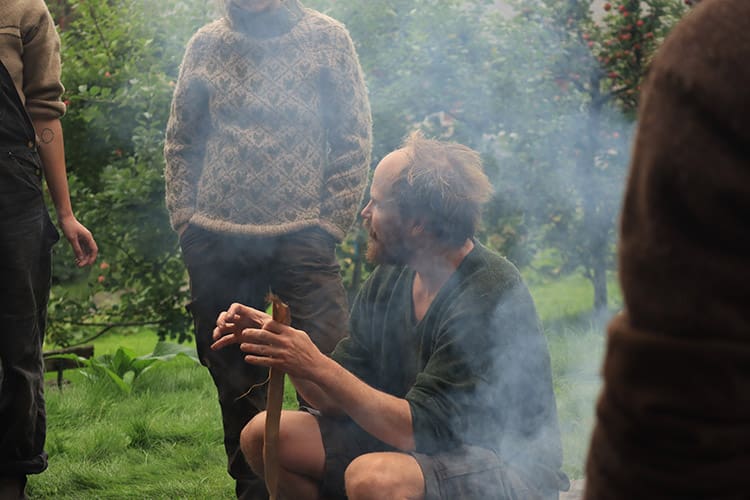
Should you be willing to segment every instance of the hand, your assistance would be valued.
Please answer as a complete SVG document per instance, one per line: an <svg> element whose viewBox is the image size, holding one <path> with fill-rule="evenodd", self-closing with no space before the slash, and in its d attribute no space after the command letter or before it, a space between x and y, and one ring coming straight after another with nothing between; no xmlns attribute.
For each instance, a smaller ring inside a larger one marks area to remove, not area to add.
<svg viewBox="0 0 750 500"><path fill-rule="evenodd" d="M252 364L268 367L277 367L291 376L310 380L314 371L325 357L312 342L306 332L276 322L267 314L240 304L232 304L228 310L220 314L213 336L216 341L210 348L217 350L232 344L239 344L240 350L246 353L245 361Z"/></svg>
<svg viewBox="0 0 750 500"><path fill-rule="evenodd" d="M75 255L75 261L78 267L82 267L93 264L98 254L98 247L90 231L78 221L75 217L71 215L59 221L63 234L70 244Z"/></svg>
<svg viewBox="0 0 750 500"><path fill-rule="evenodd" d="M227 310L220 313L217 319L216 326L213 332L212 336L215 341L222 339L226 336L241 334L243 329L260 326L267 322L272 320L271 316L263 312L239 303L233 303ZM217 349L236 342L226 340L221 343Z"/></svg>

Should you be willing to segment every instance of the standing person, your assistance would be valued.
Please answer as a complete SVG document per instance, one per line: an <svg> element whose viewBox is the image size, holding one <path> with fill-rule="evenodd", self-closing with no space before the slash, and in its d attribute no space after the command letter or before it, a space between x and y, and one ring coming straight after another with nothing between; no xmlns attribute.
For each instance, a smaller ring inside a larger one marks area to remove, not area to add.
<svg viewBox="0 0 750 500"><path fill-rule="evenodd" d="M66 109L60 98L64 90L60 80L60 41L52 18L43 0L5 0L0 5L0 182L0 274L3 284L0 294L0 369L2 381L0 388L0 498L23 498L27 474L41 473L47 466L47 456L44 450L46 423L43 389L44 378L42 352L51 274L51 247L59 238L44 203L42 176L46 180L62 232L72 246L78 266L92 265L97 255L97 246L91 234L74 216L69 196L60 118Z"/></svg>
<svg viewBox="0 0 750 500"><path fill-rule="evenodd" d="M236 492L239 498L266 498L264 484L250 471L239 449L240 432L250 418L265 408L265 388L247 390L267 379L267 369L243 363L237 352L209 350L217 314L238 300L264 309L264 296L271 290L291 306L293 324L308 331L322 352L330 352L345 333L348 309L334 249L353 223L365 186L371 151L371 119L365 83L353 44L343 25L320 13L302 6L298 0L226 0L226 16L200 29L189 42L176 87L166 137L166 201L173 227L178 233L191 284L191 303L198 353L216 383L221 407L229 472L236 481Z"/></svg>
<svg viewBox="0 0 750 500"><path fill-rule="evenodd" d="M750 3L745 0L703 0L677 24L656 54L643 87L638 126L623 207L619 247L619 275L626 307L610 322L603 371L604 383L587 460L585 498L592 500L651 499L697 499L730 500L750 498L750 270L750 67L747 62L750 58Z"/></svg>
<svg viewBox="0 0 750 500"><path fill-rule="evenodd" d="M305 331L275 323L266 313L235 303L217 319L215 350L239 344L248 363L277 368L289 374L297 389L318 412L284 411L280 423L280 488L285 498L393 498L461 500L486 499L557 499L559 489L567 489L567 479L561 471L562 455L548 351L531 297L516 267L474 240L482 204L489 198L491 189L477 153L461 145L424 139L416 134L402 148L386 156L375 170L369 203L361 213L370 236L367 258L379 264L358 295L351 313L351 336L341 341L329 358L313 345ZM261 413L248 424L242 435L242 449L253 469L262 474L265 413Z"/></svg>

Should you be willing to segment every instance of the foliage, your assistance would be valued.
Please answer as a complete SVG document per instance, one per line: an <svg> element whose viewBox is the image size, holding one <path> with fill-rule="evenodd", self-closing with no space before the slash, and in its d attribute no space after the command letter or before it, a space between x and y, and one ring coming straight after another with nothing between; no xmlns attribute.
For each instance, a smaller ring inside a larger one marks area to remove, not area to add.
<svg viewBox="0 0 750 500"><path fill-rule="evenodd" d="M67 371L65 376L73 382L65 385L62 391L51 389L45 391L48 430L45 448L49 455L49 467L44 473L30 477L27 493L31 498L61 500L141 498L156 499L179 498L235 498L233 481L227 473L220 412L215 387L207 370L184 357L180 356L170 362L157 364L139 376L131 394L127 398L109 383L99 383L84 379L74 371ZM120 345L131 347L131 336L112 333Z"/></svg>
<svg viewBox="0 0 750 500"><path fill-rule="evenodd" d="M126 347L119 347L114 354L109 354L89 359L72 354L62 354L53 356L49 359L71 359L79 362L84 367L80 370L83 376L93 381L109 381L124 394L130 394L137 378L146 372L156 364L169 361L178 356L187 357L200 364L194 347L180 345L167 342L158 342L152 353L137 357L133 350Z"/></svg>
<svg viewBox="0 0 750 500"><path fill-rule="evenodd" d="M595 307L606 308L608 297L606 275L613 267L615 227L641 79L655 48L688 6L677 0L624 0L595 9L593 1L549 0L509 1L510 9L490 0L391 0L387 2L310 0L306 3L344 22L352 34L367 78L374 120L373 164L397 146L408 131L420 127L430 135L461 142L481 151L496 193L485 213L480 239L522 266L530 264L537 253L552 249L556 258L537 271L560 277L578 271L591 280ZM148 0L49 0L62 26L65 98L70 107L64 121L71 186L77 213L94 233L102 252L98 270L77 271L67 245L56 246L55 282L84 283L78 296L54 288L50 303L50 339L64 346L123 324L157 324L160 336L185 340L191 322L183 306L188 300L187 276L163 205L163 137L174 82L187 38L214 15L217 2L174 0L155 2ZM366 234L355 228L337 250L348 289L353 292L371 268L363 259Z"/></svg>
<svg viewBox="0 0 750 500"><path fill-rule="evenodd" d="M71 188L77 213L94 234L100 249L99 269L80 271L73 269L71 251L64 245L57 245L54 265L56 282L87 281L87 294L74 301L58 288L53 289L50 304L50 339L62 345L74 343L94 329L100 332L119 325L140 324L158 324L160 336L185 340L190 322L183 305L187 302L186 274L180 258L176 237L169 226L164 203L163 158L163 138L175 78L186 40L211 15L206 3L198 0L166 2L111 0L57 2L57 11L66 15L62 41L63 77L68 111L63 120Z"/></svg>
<svg viewBox="0 0 750 500"><path fill-rule="evenodd" d="M513 81L525 85L506 96L511 120L505 120L487 143L502 172L501 177L510 187L511 199L520 200L517 217L530 226L534 244L528 250L554 249L560 260L548 270L557 276L579 271L591 281L594 289L594 309L606 310L608 298L606 273L613 265L616 224L641 79L656 45L684 11L684 5L673 0L627 1L615 9L608 3L598 12L592 1L539 0L515 3L517 15L509 17L498 16L492 21L497 27L497 45L501 54L493 67L502 72L513 71ZM505 223L505 231L495 231L495 235L514 231L495 203L489 211L490 219Z"/></svg>
<svg viewBox="0 0 750 500"><path fill-rule="evenodd" d="M433 136L462 142L484 153L485 167L495 187L495 195L485 213L481 239L522 267L530 263L536 252L553 247L559 260L548 270L556 277L579 271L593 282L595 308L607 307L606 272L613 267L615 227L640 83L654 49L687 7L678 0L628 0L616 5L605 4L599 11L593 1L539 0L508 2L510 9L491 1L393 0L384 5L361 0L348 2L317 2L346 24L356 42L369 85L373 109L376 161L394 148L409 129L421 128ZM356 262L356 240L350 239L345 246L351 252L343 255L346 266Z"/></svg>

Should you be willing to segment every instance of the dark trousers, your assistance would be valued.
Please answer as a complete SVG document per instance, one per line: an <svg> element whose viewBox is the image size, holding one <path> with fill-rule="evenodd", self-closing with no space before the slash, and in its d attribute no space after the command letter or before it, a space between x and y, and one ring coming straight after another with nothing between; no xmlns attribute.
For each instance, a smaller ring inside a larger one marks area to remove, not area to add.
<svg viewBox="0 0 750 500"><path fill-rule="evenodd" d="M51 247L60 237L51 221L43 200L41 163L35 150L25 147L12 148L0 148L0 281L0 379L0 476L19 476L42 472L47 466L47 456L44 450L46 419L43 391L44 378L42 348L51 275Z"/></svg>
<svg viewBox="0 0 750 500"><path fill-rule="evenodd" d="M252 473L240 450L239 441L241 431L248 421L266 407L266 386L258 387L241 397L251 386L262 383L268 376L267 369L245 363L238 345L234 345L215 352L210 349L211 336L219 313L236 301L262 310L266 308L265 297L271 290L290 306L293 327L306 331L321 350L327 353L333 350L337 342L347 334L348 308L335 253L335 241L320 229L308 229L287 235L270 238L221 235L190 225L182 235L180 243L190 278L192 300L188 307L194 318L197 349L201 361L209 370L217 388L223 421L225 449L228 457L228 471L236 481L237 497L243 499L266 499L267 495L263 481Z"/></svg>

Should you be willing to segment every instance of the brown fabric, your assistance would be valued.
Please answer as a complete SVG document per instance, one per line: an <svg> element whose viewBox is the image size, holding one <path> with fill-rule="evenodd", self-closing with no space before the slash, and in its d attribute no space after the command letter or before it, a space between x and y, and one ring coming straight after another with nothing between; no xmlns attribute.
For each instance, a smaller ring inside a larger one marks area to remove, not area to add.
<svg viewBox="0 0 750 500"><path fill-rule="evenodd" d="M0 59L8 70L21 97L32 119L55 119L63 115L66 107L60 99L64 90L60 80L61 67L60 58L60 40L52 18L43 0L3 0L0 4Z"/></svg>
<svg viewBox="0 0 750 500"><path fill-rule="evenodd" d="M715 499L748 498L750 487L750 247L750 131L745 120L750 108L750 35L750 3L745 0L706 0L683 19L660 49L644 86L638 129L623 210L619 251L621 281L626 311L611 321L603 371L604 387L597 407L597 420L587 462L586 499L710 498Z"/></svg>

